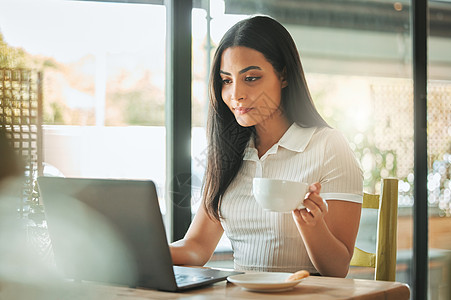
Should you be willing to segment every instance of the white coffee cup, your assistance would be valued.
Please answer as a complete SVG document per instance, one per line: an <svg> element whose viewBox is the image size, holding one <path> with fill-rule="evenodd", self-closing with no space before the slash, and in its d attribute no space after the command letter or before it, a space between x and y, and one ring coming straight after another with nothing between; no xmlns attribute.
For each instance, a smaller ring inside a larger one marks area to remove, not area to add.
<svg viewBox="0 0 451 300"><path fill-rule="evenodd" d="M253 178L253 193L256 200L263 209L278 212L291 212L292 210L304 208L303 202L309 186L307 183L284 180L265 178Z"/></svg>

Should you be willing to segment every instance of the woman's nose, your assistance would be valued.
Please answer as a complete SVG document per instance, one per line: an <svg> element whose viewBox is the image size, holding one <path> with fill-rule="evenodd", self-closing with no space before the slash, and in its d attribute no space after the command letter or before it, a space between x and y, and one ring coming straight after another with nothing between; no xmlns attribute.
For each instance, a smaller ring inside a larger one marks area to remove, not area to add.
<svg viewBox="0 0 451 300"><path fill-rule="evenodd" d="M238 83L234 83L232 88L232 92L231 99L237 101L244 100L246 99L245 90L245 89L242 84Z"/></svg>

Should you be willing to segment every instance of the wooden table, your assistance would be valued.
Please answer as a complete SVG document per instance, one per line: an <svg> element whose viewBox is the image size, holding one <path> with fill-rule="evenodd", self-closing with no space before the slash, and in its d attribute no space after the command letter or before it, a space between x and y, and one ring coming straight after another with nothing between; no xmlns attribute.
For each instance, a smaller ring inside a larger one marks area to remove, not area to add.
<svg viewBox="0 0 451 300"><path fill-rule="evenodd" d="M90 299L140 300L141 299L189 299L193 300L204 299L212 299L216 300L223 299L315 299L373 299L398 300L409 299L410 293L409 287L405 284L397 282L389 282L381 281L310 276L299 284L292 290L284 292L266 293L247 291L231 283L223 281L204 288L192 290L181 293L174 293L142 289L134 289L123 287L119 287L92 285L85 292L89 294Z"/></svg>

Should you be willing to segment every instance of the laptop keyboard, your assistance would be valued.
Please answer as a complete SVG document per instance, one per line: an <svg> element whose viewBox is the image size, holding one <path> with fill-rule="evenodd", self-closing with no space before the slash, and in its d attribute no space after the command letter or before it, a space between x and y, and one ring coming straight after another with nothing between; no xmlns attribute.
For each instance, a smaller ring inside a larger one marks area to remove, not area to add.
<svg viewBox="0 0 451 300"><path fill-rule="evenodd" d="M175 277L177 285L184 285L197 282L200 282L212 279L214 277L208 276L197 275L181 274L175 274Z"/></svg>

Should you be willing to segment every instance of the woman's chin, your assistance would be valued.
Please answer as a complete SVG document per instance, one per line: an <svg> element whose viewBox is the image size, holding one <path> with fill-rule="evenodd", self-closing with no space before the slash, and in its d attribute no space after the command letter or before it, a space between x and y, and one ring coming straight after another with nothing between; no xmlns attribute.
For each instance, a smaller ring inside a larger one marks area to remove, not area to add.
<svg viewBox="0 0 451 300"><path fill-rule="evenodd" d="M236 120L239 125L243 127L250 127L255 125L255 122L249 122L249 120L245 120L242 118L237 117Z"/></svg>

